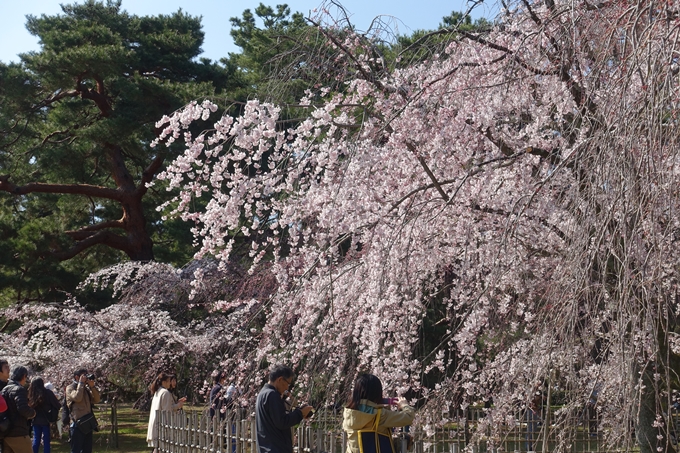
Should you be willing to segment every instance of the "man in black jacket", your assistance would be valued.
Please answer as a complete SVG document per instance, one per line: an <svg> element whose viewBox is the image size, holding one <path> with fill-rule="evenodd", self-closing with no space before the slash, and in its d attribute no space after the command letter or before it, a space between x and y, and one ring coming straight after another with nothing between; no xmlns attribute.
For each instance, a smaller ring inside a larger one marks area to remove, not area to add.
<svg viewBox="0 0 680 453"><path fill-rule="evenodd" d="M28 405L28 394L25 387L28 373L25 367L21 366L14 369L8 382L2 393L7 403L12 424L3 441L3 453L32 453L32 447L30 437L30 432L29 419L34 418L36 414L35 410Z"/></svg>
<svg viewBox="0 0 680 453"><path fill-rule="evenodd" d="M296 425L311 412L312 407L307 405L289 412L286 408L282 396L289 388L294 378L294 373L290 368L282 365L276 365L269 374L269 383L265 384L257 397L256 408L256 421L257 445L259 453L293 453L291 427Z"/></svg>
<svg viewBox="0 0 680 453"><path fill-rule="evenodd" d="M226 390L224 387L228 375L223 371L215 370L212 374L213 386L209 395L209 401L210 405L209 414L212 419L217 414L219 414L219 419L222 420L226 417L226 413L221 410L224 402L224 394Z"/></svg>

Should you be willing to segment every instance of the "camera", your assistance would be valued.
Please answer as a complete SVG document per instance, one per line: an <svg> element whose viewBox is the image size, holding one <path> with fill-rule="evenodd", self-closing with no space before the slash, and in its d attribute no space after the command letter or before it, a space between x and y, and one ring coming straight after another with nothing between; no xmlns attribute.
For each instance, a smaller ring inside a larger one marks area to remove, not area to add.
<svg viewBox="0 0 680 453"><path fill-rule="evenodd" d="M92 381L96 380L96 376L92 373L86 375L87 380L91 380Z"/></svg>
<svg viewBox="0 0 680 453"><path fill-rule="evenodd" d="M398 398L394 397L392 398L385 398L382 400L382 404L385 405L396 405L398 401Z"/></svg>

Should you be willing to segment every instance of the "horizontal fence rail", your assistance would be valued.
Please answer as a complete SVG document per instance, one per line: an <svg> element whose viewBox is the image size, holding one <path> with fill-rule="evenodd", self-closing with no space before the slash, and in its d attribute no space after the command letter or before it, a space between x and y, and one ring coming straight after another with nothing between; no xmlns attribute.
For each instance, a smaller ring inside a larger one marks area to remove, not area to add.
<svg viewBox="0 0 680 453"><path fill-rule="evenodd" d="M409 453L500 453L551 452L556 451L568 453L610 453L624 450L624 446L606 445L598 429L597 412L584 417L582 413L566 424L562 423L559 427L549 424L542 415L523 411L506 421L498 431L470 435L478 429L478 422L485 415L483 410L471 410L463 417L458 417L444 427L426 432L420 428L406 428L414 441ZM231 413L224 420L217 417L212 418L202 412L159 412L156 418L159 436L158 451L166 453L257 453L254 415L242 409ZM341 428L341 415L321 412L315 415L313 421L305 421L293 430L294 450L298 453L347 453L347 435ZM407 440L404 432L395 432L395 447L398 453L407 453Z"/></svg>

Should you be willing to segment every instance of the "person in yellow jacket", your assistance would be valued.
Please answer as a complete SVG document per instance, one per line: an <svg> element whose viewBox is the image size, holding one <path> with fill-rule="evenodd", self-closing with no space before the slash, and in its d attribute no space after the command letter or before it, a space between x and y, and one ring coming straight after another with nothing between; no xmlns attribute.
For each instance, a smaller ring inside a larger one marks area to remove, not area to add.
<svg viewBox="0 0 680 453"><path fill-rule="evenodd" d="M415 412L413 407L407 405L405 398L399 398L397 402L398 411L390 410L390 405L383 405L383 393L382 384L379 378L371 374L362 374L356 379L352 395L344 408L343 417L343 428L348 436L347 453L360 453L358 430L372 430L380 408L380 416L378 428L378 432L390 436L394 427L410 426L414 418Z"/></svg>

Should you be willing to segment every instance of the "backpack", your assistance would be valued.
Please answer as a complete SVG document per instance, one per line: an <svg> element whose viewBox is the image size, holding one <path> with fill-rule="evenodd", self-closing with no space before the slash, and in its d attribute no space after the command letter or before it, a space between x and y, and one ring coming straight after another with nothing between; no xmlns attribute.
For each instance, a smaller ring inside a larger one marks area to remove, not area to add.
<svg viewBox="0 0 680 453"><path fill-rule="evenodd" d="M47 419L49 423L53 423L57 422L59 414L59 407L54 407L51 404L46 412Z"/></svg>
<svg viewBox="0 0 680 453"><path fill-rule="evenodd" d="M70 413L70 409L67 403L66 395L64 395L63 400L61 403L62 415L61 419L62 423L63 426L66 427L70 425L71 420Z"/></svg>

